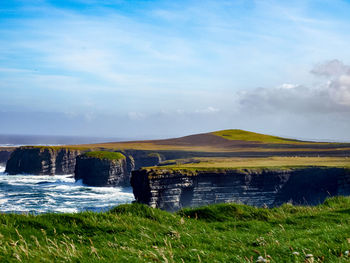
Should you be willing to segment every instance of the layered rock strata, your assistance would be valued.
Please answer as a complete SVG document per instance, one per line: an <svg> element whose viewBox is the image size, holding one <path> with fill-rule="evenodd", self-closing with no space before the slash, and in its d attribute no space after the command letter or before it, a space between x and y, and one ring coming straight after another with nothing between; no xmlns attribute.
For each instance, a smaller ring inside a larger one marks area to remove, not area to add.
<svg viewBox="0 0 350 263"><path fill-rule="evenodd" d="M129 168L128 168L130 172L141 168L144 167L155 166L159 164L161 162L165 160L165 157L161 154L154 152L150 151L134 150L127 150L120 152L123 154L127 157L127 163Z"/></svg>
<svg viewBox="0 0 350 263"><path fill-rule="evenodd" d="M194 207L216 203L224 203L233 202L257 206L267 206L271 207L280 205L286 202L297 204L315 205L323 202L326 197L338 195L350 195L350 170L343 168L320 168L315 167L311 168L286 169L240 170L195 171L187 170L155 169L141 169L132 173L131 183L136 201L158 208L171 211L175 211L185 207Z"/></svg>
<svg viewBox="0 0 350 263"><path fill-rule="evenodd" d="M92 156L85 154L78 156L75 169L75 180L80 180L81 179L84 184L92 186L128 186L130 181L130 173L128 173L128 169L126 160L125 156L119 153L111 153L112 155L115 154L115 158L108 158Z"/></svg>
<svg viewBox="0 0 350 263"><path fill-rule="evenodd" d="M7 151L3 153L4 157L2 159L2 153L0 150L0 163L3 159L5 164L7 160L7 165L6 172L10 174L35 174L39 175L46 174L72 174L75 169L76 157L84 152L83 151L63 147L42 147L24 146L15 149L11 155L11 151ZM165 158L157 153L147 151L127 150L120 152L126 157L127 167L127 171L130 175L132 170L147 166L154 166L160 163ZM84 151L85 152L89 149L85 149Z"/></svg>
<svg viewBox="0 0 350 263"><path fill-rule="evenodd" d="M61 148L57 149L50 147L19 147L12 153L6 165L6 170L5 172L11 175L16 174L25 174L46 175L44 174L55 175L72 174L74 171L76 162L76 158L81 152L77 150L66 148Z"/></svg>

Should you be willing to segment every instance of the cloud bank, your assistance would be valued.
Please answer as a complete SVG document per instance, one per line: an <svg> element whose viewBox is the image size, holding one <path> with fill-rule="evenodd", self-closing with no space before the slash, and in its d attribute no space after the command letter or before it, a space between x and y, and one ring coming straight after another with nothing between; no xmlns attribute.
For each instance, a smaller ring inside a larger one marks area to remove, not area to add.
<svg viewBox="0 0 350 263"><path fill-rule="evenodd" d="M275 88L259 88L238 93L238 99L242 111L273 113L280 113L284 111L290 113L310 115L311 114L317 115L322 114L350 114L350 66L346 65L338 60L332 60L325 63L319 64L314 67L310 72L321 82L313 86L308 86L293 84L284 84Z"/></svg>

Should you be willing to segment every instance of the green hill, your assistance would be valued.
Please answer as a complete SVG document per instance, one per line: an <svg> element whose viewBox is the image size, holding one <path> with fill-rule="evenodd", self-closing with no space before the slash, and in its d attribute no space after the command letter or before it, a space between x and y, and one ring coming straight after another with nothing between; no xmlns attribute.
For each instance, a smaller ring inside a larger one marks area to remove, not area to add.
<svg viewBox="0 0 350 263"><path fill-rule="evenodd" d="M275 143L285 143L289 144L293 143L304 142L298 140L290 139L274 136L257 133L238 129L232 129L228 130L224 130L213 132L211 133L213 134L220 137L224 138L228 140L248 141L252 142Z"/></svg>

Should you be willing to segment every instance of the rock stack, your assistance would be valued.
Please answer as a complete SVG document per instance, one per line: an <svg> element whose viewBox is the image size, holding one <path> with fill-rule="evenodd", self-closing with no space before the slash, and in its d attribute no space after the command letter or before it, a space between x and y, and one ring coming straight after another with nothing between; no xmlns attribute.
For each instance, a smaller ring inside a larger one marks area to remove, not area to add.
<svg viewBox="0 0 350 263"><path fill-rule="evenodd" d="M128 186L130 183L130 174L127 167L126 158L124 155L118 152L95 151L91 152L88 152L84 154L77 157L75 172L75 180L81 180L84 184L92 186Z"/></svg>

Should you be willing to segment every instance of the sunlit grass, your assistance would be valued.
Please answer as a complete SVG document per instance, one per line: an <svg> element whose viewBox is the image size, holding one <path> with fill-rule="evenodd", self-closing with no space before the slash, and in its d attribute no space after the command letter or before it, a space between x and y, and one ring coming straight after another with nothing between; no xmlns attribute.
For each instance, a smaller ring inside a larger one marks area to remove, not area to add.
<svg viewBox="0 0 350 263"><path fill-rule="evenodd" d="M84 156L101 159L114 160L125 159L125 156L122 154L118 152L100 151L92 151L84 154Z"/></svg>
<svg viewBox="0 0 350 263"><path fill-rule="evenodd" d="M274 156L276 157L256 158L222 158L218 157L214 158L196 158L168 161L163 164L170 164L168 165L161 166L157 169L191 169L191 168L200 170L210 169L214 169L245 168L277 168L308 167L312 166L319 167L341 167L350 168L350 157L284 157ZM157 168L156 166L151 168Z"/></svg>
<svg viewBox="0 0 350 263"><path fill-rule="evenodd" d="M257 133L252 132L238 129L232 129L228 130L223 130L211 133L213 134L224 138L230 140L235 140L256 142L269 143L281 143L286 144L305 143L305 142L298 140L290 139L274 136ZM306 142L309 143L311 142Z"/></svg>
<svg viewBox="0 0 350 263"><path fill-rule="evenodd" d="M273 262L306 262L306 256L311 254L315 262L349 262L348 252L350 248L350 198L337 197L328 200L322 205L314 207L302 207L287 205L272 209L259 208L234 204L221 204L192 209L186 209L174 214L136 204L118 206L109 212L100 213L86 212L74 214L45 214L36 216L32 215L0 214L0 262L241 262L255 262L260 258Z"/></svg>

